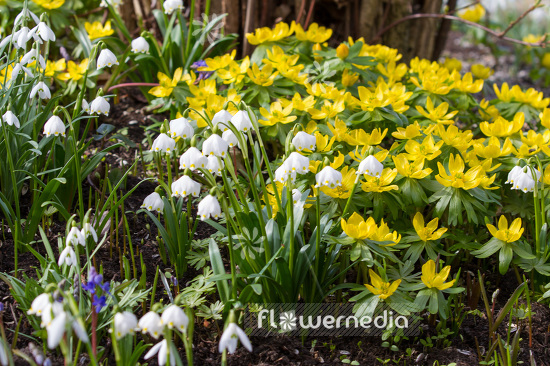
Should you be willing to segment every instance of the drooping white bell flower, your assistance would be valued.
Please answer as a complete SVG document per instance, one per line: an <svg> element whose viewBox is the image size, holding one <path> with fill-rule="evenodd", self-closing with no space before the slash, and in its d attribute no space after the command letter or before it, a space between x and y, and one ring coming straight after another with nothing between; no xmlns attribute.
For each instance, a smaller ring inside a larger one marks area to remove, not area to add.
<svg viewBox="0 0 550 366"><path fill-rule="evenodd" d="M320 171L320 172L316 174L316 183L315 187L326 186L330 188L334 188L341 185L342 179L342 174L330 166L327 166Z"/></svg>
<svg viewBox="0 0 550 366"><path fill-rule="evenodd" d="M66 132L65 134L66 129L64 124L60 117L54 115L54 116L50 117L46 123L44 125L44 134L48 137L51 135L58 136L60 135L64 137L66 136Z"/></svg>
<svg viewBox="0 0 550 366"><path fill-rule="evenodd" d="M23 27L17 31L13 34L11 39L13 46L17 49L25 47L26 43L32 38L32 33L30 33L30 29L27 27Z"/></svg>
<svg viewBox="0 0 550 366"><path fill-rule="evenodd" d="M163 366L166 364L168 355L167 349L168 345L166 340L163 340L151 348L144 357L145 361L158 353L158 362L159 366ZM177 352L176 348L171 346L170 355L170 365L175 366L176 364L175 352Z"/></svg>
<svg viewBox="0 0 550 366"><path fill-rule="evenodd" d="M239 110L231 119L231 121L237 130L245 132L245 133L252 129L252 124L249 117L247 112L245 111Z"/></svg>
<svg viewBox="0 0 550 366"><path fill-rule="evenodd" d="M83 113L84 112L90 114L90 106L88 102L84 99L82 101L82 105L81 105Z"/></svg>
<svg viewBox="0 0 550 366"><path fill-rule="evenodd" d="M14 125L16 126L14 127L20 128L20 125L19 120L16 115L12 112L8 110L2 117L3 122L4 122L11 126ZM1 126L1 122L0 124Z"/></svg>
<svg viewBox="0 0 550 366"><path fill-rule="evenodd" d="M58 315L52 320L50 324L46 326L47 334L47 342L48 348L52 349L56 348L59 344L62 338L65 333L66 326L68 318L67 314L63 311L62 313Z"/></svg>
<svg viewBox="0 0 550 366"><path fill-rule="evenodd" d="M46 63L43 56L39 54L37 50L33 48L23 56L20 62L24 65L27 65L34 62L38 60L38 64L39 63L41 68L44 69L46 68Z"/></svg>
<svg viewBox="0 0 550 366"><path fill-rule="evenodd" d="M40 326L44 328L51 324L54 318L64 312L64 309L63 304L57 301L54 301L47 304L42 313Z"/></svg>
<svg viewBox="0 0 550 366"><path fill-rule="evenodd" d="M230 323L225 330L222 335L220 339L219 346L219 351L221 354L225 350L227 350L229 354L233 354L236 350L239 339L243 346L250 352L252 352L252 346L250 340L246 334L238 325L234 323Z"/></svg>
<svg viewBox="0 0 550 366"><path fill-rule="evenodd" d="M21 72L25 72L29 77L33 77L34 76L31 70L20 63L18 63L13 67L11 75L9 80L11 81L17 77Z"/></svg>
<svg viewBox="0 0 550 366"><path fill-rule="evenodd" d="M217 156L223 158L227 157L227 151L229 146L227 142L222 139L219 135L213 134L204 142L202 148L204 156Z"/></svg>
<svg viewBox="0 0 550 366"><path fill-rule="evenodd" d="M291 142L294 147L299 151L306 149L313 151L316 149L316 137L309 134L303 131L299 131L294 137Z"/></svg>
<svg viewBox="0 0 550 366"><path fill-rule="evenodd" d="M505 184L512 184L512 186L519 176L519 175L523 173L523 169L521 166L517 165L509 172L506 183L505 181Z"/></svg>
<svg viewBox="0 0 550 366"><path fill-rule="evenodd" d="M98 70L103 68L106 67L110 67L114 65L119 65L117 58L113 52L108 49L103 49L100 53L97 60L97 66Z"/></svg>
<svg viewBox="0 0 550 366"><path fill-rule="evenodd" d="M525 193L534 191L535 186L540 179L541 174L538 169L534 169L534 174L529 166L525 166L513 177L514 181L513 181L511 189L516 190L520 190Z"/></svg>
<svg viewBox="0 0 550 366"><path fill-rule="evenodd" d="M309 172L309 159L306 157L296 152L292 152L289 156L284 163L287 167L288 170L292 173L305 174Z"/></svg>
<svg viewBox="0 0 550 366"><path fill-rule="evenodd" d="M47 293L43 293L39 295L32 301L30 308L28 309L27 314L32 315L42 316L43 312L43 311L51 302L50 295Z"/></svg>
<svg viewBox="0 0 550 366"><path fill-rule="evenodd" d="M43 41L55 41L56 39L55 33L52 30L45 22L41 22L32 30L35 30L35 34L40 37Z"/></svg>
<svg viewBox="0 0 550 366"><path fill-rule="evenodd" d="M281 183L285 183L288 180L289 176L289 170L287 166L283 163L280 167L275 170L274 177L275 180ZM295 180L295 175L294 178Z"/></svg>
<svg viewBox="0 0 550 366"><path fill-rule="evenodd" d="M83 235L79 229L75 226L73 226L69 232L66 239L66 245L80 245L85 246L85 239Z"/></svg>
<svg viewBox="0 0 550 366"><path fill-rule="evenodd" d="M32 20L37 24L41 21L40 20L33 12L28 9L24 8L16 17L14 20L14 27L18 25L20 21L27 20L29 21Z"/></svg>
<svg viewBox="0 0 550 366"><path fill-rule="evenodd" d="M302 192L301 192L297 189L293 189L292 192L293 203L295 204L300 200L302 196Z"/></svg>
<svg viewBox="0 0 550 366"><path fill-rule="evenodd" d="M384 167L373 155L370 155L361 162L356 173L357 175L361 174L365 174L374 177L380 177Z"/></svg>
<svg viewBox="0 0 550 366"><path fill-rule="evenodd" d="M145 38L140 36L132 41L131 44L131 51L135 53L149 53L149 44Z"/></svg>
<svg viewBox="0 0 550 366"><path fill-rule="evenodd" d="M183 309L176 305L172 304L165 309L162 314L161 319L162 323L170 329L176 328L178 330L183 333L186 330L189 323L189 319L185 313Z"/></svg>
<svg viewBox="0 0 550 366"><path fill-rule="evenodd" d="M63 251L60 254L58 261L58 266L60 266L61 267L64 263L68 266L76 266L77 264L77 260L76 255L71 245L67 245Z"/></svg>
<svg viewBox="0 0 550 366"><path fill-rule="evenodd" d="M224 169L224 162L216 157L217 156L209 156L207 159L206 169L211 173L216 176L221 176L222 174L222 169Z"/></svg>
<svg viewBox="0 0 550 366"><path fill-rule="evenodd" d="M169 126L170 128L169 133L172 138L180 137L184 139L189 139L193 137L194 133L194 129L186 118L182 117L177 119L170 121Z"/></svg>
<svg viewBox="0 0 550 366"><path fill-rule="evenodd" d="M174 149L175 145L175 140L174 140L167 135L163 133L161 133L153 142L151 149L151 151L168 153L172 151Z"/></svg>
<svg viewBox="0 0 550 366"><path fill-rule="evenodd" d="M148 333L157 340L162 333L165 326L162 324L160 316L156 312L150 311L139 320L138 324L138 328L144 333Z"/></svg>
<svg viewBox="0 0 550 366"><path fill-rule="evenodd" d="M239 144L239 142L235 134L231 130L227 130L222 133L222 139L227 143L229 147L240 147Z"/></svg>
<svg viewBox="0 0 550 366"><path fill-rule="evenodd" d="M175 11L178 10L182 10L183 8L183 4L182 0L165 0L163 4L163 9L164 7L165 14L170 15Z"/></svg>
<svg viewBox="0 0 550 366"><path fill-rule="evenodd" d="M114 315L114 328L115 336L117 340L129 334L132 335L134 334L137 327L137 318L133 313L126 311L118 313Z"/></svg>
<svg viewBox="0 0 550 366"><path fill-rule="evenodd" d="M90 109L90 114L103 114L106 116L108 116L110 109L110 105L108 101L102 96L97 96L91 103L89 107Z"/></svg>
<svg viewBox="0 0 550 366"><path fill-rule="evenodd" d="M33 87L29 96L30 98L34 98L38 93L39 98L42 99L49 99L51 98L51 94L49 89L43 81L39 82Z"/></svg>
<svg viewBox="0 0 550 366"><path fill-rule="evenodd" d="M212 119L212 123L214 126L218 126L222 132L223 132L229 129L228 124L228 122L232 120L233 115L229 112L226 110L221 110L215 114Z"/></svg>
<svg viewBox="0 0 550 366"><path fill-rule="evenodd" d="M203 221L207 219L212 218L217 219L221 217L221 208L217 198L211 195L207 195L198 205L198 209L197 214L201 219Z"/></svg>
<svg viewBox="0 0 550 366"><path fill-rule="evenodd" d="M172 196L176 197L180 196L184 198L190 195L197 197L199 197L201 184L192 180L189 176L185 175L172 183L171 188L172 192Z"/></svg>
<svg viewBox="0 0 550 366"><path fill-rule="evenodd" d="M187 169L194 170L202 168L206 168L207 160L200 151L195 147L190 147L180 158L180 169Z"/></svg>
<svg viewBox="0 0 550 366"><path fill-rule="evenodd" d="M94 228L89 222L84 223L82 230L81 231L81 232L85 239L88 239L89 237L93 237L92 238L96 244L98 241L98 237L96 232Z"/></svg>
<svg viewBox="0 0 550 366"><path fill-rule="evenodd" d="M141 208L145 208L150 211L155 211L161 213L162 213L164 207L164 203L161 197L158 192L153 192L145 198L142 205L141 204Z"/></svg>

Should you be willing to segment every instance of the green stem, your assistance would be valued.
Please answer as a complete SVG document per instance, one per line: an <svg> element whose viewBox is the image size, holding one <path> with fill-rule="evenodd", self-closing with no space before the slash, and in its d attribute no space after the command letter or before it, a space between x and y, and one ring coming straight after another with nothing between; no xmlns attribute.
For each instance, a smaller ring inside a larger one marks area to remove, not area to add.
<svg viewBox="0 0 550 366"><path fill-rule="evenodd" d="M287 216L289 219L290 228L289 245L289 264L290 274L293 274L294 267L295 245L294 228L293 201L292 194L291 177L289 176L287 180Z"/></svg>
<svg viewBox="0 0 550 366"><path fill-rule="evenodd" d="M185 55L187 59L189 56L189 52L191 44L191 38L193 30L193 22L195 10L195 0L191 0L190 11L189 21L188 26L187 38L187 42L185 50Z"/></svg>
<svg viewBox="0 0 550 366"><path fill-rule="evenodd" d="M341 217L342 219L346 219L346 215L348 211L352 198L357 187L360 179L360 177L358 174L357 176L352 189L348 198Z"/></svg>

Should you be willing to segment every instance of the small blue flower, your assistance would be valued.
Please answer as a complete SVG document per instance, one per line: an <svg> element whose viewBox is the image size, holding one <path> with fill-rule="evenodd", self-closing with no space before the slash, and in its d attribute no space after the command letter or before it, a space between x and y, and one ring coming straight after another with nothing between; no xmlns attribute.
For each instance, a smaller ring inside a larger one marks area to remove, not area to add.
<svg viewBox="0 0 550 366"><path fill-rule="evenodd" d="M104 295L100 297L94 294L92 304L95 308L97 314L98 313L100 312L102 308L106 306L106 298Z"/></svg>

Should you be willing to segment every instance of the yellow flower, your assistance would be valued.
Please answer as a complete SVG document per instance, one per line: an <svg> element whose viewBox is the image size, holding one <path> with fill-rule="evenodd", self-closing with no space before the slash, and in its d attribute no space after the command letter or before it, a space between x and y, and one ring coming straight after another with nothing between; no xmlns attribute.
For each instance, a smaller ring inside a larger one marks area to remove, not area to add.
<svg viewBox="0 0 550 366"><path fill-rule="evenodd" d="M279 73L278 71L273 72L273 68L272 64L267 64L263 66L261 70L258 65L254 63L252 66L252 68L247 70L247 75L250 77L251 81L258 85L265 86L269 86L273 84L274 80Z"/></svg>
<svg viewBox="0 0 550 366"><path fill-rule="evenodd" d="M200 67L196 70L201 71L215 71L226 68L231 64L234 59L236 54L236 49L230 54L225 54L221 56L217 56L213 58L209 58L205 59L206 67Z"/></svg>
<svg viewBox="0 0 550 366"><path fill-rule="evenodd" d="M362 145L370 146L379 145L383 139L386 135L388 130L387 128L383 131L379 128L377 128L368 133L362 129L355 129L344 135L344 141L353 146Z"/></svg>
<svg viewBox="0 0 550 366"><path fill-rule="evenodd" d="M525 121L525 117L523 112L519 112L515 114L513 121L508 121L502 117L498 116L493 123L485 122L481 122L480 127L482 133L489 137L491 136L502 137L507 137L512 135L520 131L523 126Z"/></svg>
<svg viewBox="0 0 550 366"><path fill-rule="evenodd" d="M46 9L53 10L51 9L56 9L62 6L65 2L65 0L32 0L34 3Z"/></svg>
<svg viewBox="0 0 550 366"><path fill-rule="evenodd" d="M432 170L429 168L423 169L424 163L424 159L420 158L412 162L409 162L404 154L400 154L391 158L394 159L393 160L398 173L405 177L416 179L422 179L426 177L431 174Z"/></svg>
<svg viewBox="0 0 550 366"><path fill-rule="evenodd" d="M469 21L477 23L478 22L482 19L485 14L485 8L479 3L474 6L469 7L459 12L458 16L463 19Z"/></svg>
<svg viewBox="0 0 550 366"><path fill-rule="evenodd" d="M290 26L287 23L281 22L277 23L273 29L266 27L256 29L254 33L250 33L246 34L246 38L250 44L255 45L261 44L267 42L275 42L285 38L291 35L294 31L295 27L295 23L293 21Z"/></svg>
<svg viewBox="0 0 550 366"><path fill-rule="evenodd" d="M334 143L336 138L333 136L331 139L328 135L324 135L319 132L320 131L315 131L314 135L316 138L316 144L317 152L323 153L324 152L330 152Z"/></svg>
<svg viewBox="0 0 550 366"><path fill-rule="evenodd" d="M342 79L341 81L343 86L348 87L354 85L357 81L359 77L359 74L347 70L346 68L342 74Z"/></svg>
<svg viewBox="0 0 550 366"><path fill-rule="evenodd" d="M395 83L400 81L404 77L407 72L408 68L406 64L402 63L396 65L396 60L391 60L385 65L382 63L378 63L376 67L378 71L388 79L387 84L392 87Z"/></svg>
<svg viewBox="0 0 550 366"><path fill-rule="evenodd" d="M327 186L323 186L320 190L327 195L333 198L344 199L348 199L352 192L357 175L355 169L350 168L346 166L341 170L342 178L342 185L336 187L332 189Z"/></svg>
<svg viewBox="0 0 550 366"><path fill-rule="evenodd" d="M536 132L532 130L529 130L526 136L521 135L521 141L526 145L531 148L535 148L549 145L550 139L550 131L548 130L541 134Z"/></svg>
<svg viewBox="0 0 550 366"><path fill-rule="evenodd" d="M427 97L426 107L427 111L421 106L416 106L417 111L425 117L430 120L436 123L445 124L452 124L455 122L451 119L459 112L458 111L454 111L447 113L449 106L448 102L444 102L435 108L433 103L430 97Z"/></svg>
<svg viewBox="0 0 550 366"><path fill-rule="evenodd" d="M151 94L157 97L166 97L171 95L173 90L177 85L177 83L182 79L183 68L178 68L175 72L174 76L172 79L168 76L160 72L158 72L157 76L159 80L160 85L153 88L149 90L149 94Z"/></svg>
<svg viewBox="0 0 550 366"><path fill-rule="evenodd" d="M294 116L289 116L293 108L292 104L290 104L284 108L282 107L281 103L277 101L272 103L269 111L261 106L260 112L265 119L258 120L259 123L265 126L272 126L278 123L282 123L285 124L293 122L298 117Z"/></svg>
<svg viewBox="0 0 550 366"><path fill-rule="evenodd" d="M242 60L240 66L236 61L231 61L227 68L219 69L217 71L217 75L223 80L224 84L229 84L233 83L237 84L241 82L244 78L244 77L248 70L250 65L250 61L248 55Z"/></svg>
<svg viewBox="0 0 550 366"><path fill-rule="evenodd" d="M440 148L445 143L442 140L436 143L435 144L432 135L427 135L429 136L425 137L421 144L414 140L409 140L405 145L405 149L407 152L406 156L408 160L413 161L419 158L425 158L429 160L433 160L433 159L441 154Z"/></svg>
<svg viewBox="0 0 550 366"><path fill-rule="evenodd" d="M538 91L533 88L530 88L524 92L518 85L515 85L510 89L507 83L503 83L500 90L496 84L493 85L497 98L504 102L518 102L531 105L535 108L540 109L546 108L550 103L550 98L543 98L543 93Z"/></svg>
<svg viewBox="0 0 550 366"><path fill-rule="evenodd" d="M312 53L316 61L320 61L323 59L320 55L318 51L322 51L322 47L320 43L315 43L312 47Z"/></svg>
<svg viewBox="0 0 550 366"><path fill-rule="evenodd" d="M512 243L520 239L524 230L522 226L522 222L520 218L516 218L508 228L508 222L505 216L503 215L499 217L498 226L498 230L494 225L490 224L486 225L490 232L492 236L500 240L508 243Z"/></svg>
<svg viewBox="0 0 550 366"><path fill-rule="evenodd" d="M366 222L358 213L354 212L350 218L346 221L345 219L341 218L341 225L342 229L346 235L354 239L358 240L362 240L366 239L371 236L373 232L376 228L376 224L373 218L371 216Z"/></svg>
<svg viewBox="0 0 550 366"><path fill-rule="evenodd" d="M432 66L425 70L421 70L418 77L411 77L410 80L417 87L433 94L445 95L449 93L452 89L454 85L454 80L450 77L450 73L448 69ZM412 60L411 62L411 69L412 67Z"/></svg>
<svg viewBox="0 0 550 366"><path fill-rule="evenodd" d="M296 24L295 31L297 39L301 41L309 41L315 43L323 43L327 41L331 37L332 33L332 29L320 26L316 23L312 23L309 27L307 31L305 31L300 24Z"/></svg>
<svg viewBox="0 0 550 366"><path fill-rule="evenodd" d="M544 54L541 61L541 64L544 68L549 69L550 69L550 52L549 54L548 52Z"/></svg>
<svg viewBox="0 0 550 366"><path fill-rule="evenodd" d="M421 240L425 242L439 239L448 229L444 228L437 229L438 225L438 218L435 218L429 222L426 226L424 226L425 222L422 213L417 212L413 219L413 225L417 234Z"/></svg>
<svg viewBox="0 0 550 366"><path fill-rule="evenodd" d="M365 180L361 185L362 190L366 192L384 192L392 190L397 190L400 188L396 185L391 185L397 174L397 169L385 168L382 172L380 177L376 177L364 174Z"/></svg>
<svg viewBox="0 0 550 366"><path fill-rule="evenodd" d="M464 174L465 167L463 159L458 155L451 154L450 156L448 165L450 174L448 174L444 166L439 161L438 164L439 174L435 176L436 180L441 184L447 187L461 188L467 190L474 188L480 185L483 174L481 165L470 169Z"/></svg>
<svg viewBox="0 0 550 366"><path fill-rule="evenodd" d="M499 157L508 155L514 151L514 148L509 138L506 138L502 147L500 141L497 137L493 136L488 139L487 145L483 145L483 140L477 140L473 144L474 152L479 156L485 159L499 158Z"/></svg>
<svg viewBox="0 0 550 366"><path fill-rule="evenodd" d="M545 108L539 115L539 118L542 125L548 129L550 129L550 110L549 108Z"/></svg>
<svg viewBox="0 0 550 366"><path fill-rule="evenodd" d="M439 125L437 129L435 130L446 145L454 147L458 150L462 152L469 148L473 135L472 131L468 130L462 131L457 126L453 125L449 125L446 130L443 125Z"/></svg>
<svg viewBox="0 0 550 366"><path fill-rule="evenodd" d="M369 269L369 273L371 278L371 285L367 284L365 286L372 294L376 295L381 299L385 299L391 296L397 289L401 282L401 278L397 280L392 283L388 282L384 282L379 275L375 273L372 269Z"/></svg>
<svg viewBox="0 0 550 366"><path fill-rule="evenodd" d="M397 233L397 231L390 232L388 225L387 225L382 218L380 226L377 227L369 237L370 240L381 242L391 242L382 246L391 246L395 245L399 243L401 239L401 235Z"/></svg>
<svg viewBox="0 0 550 366"><path fill-rule="evenodd" d="M445 282L449 275L450 274L451 266L447 266L442 269L437 275L436 272L436 268L434 260L428 260L422 267L422 274L421 279L424 284L429 288L435 288L441 291L449 288L453 286L456 280L452 280L446 283Z"/></svg>
<svg viewBox="0 0 550 366"><path fill-rule="evenodd" d="M543 172L543 181L545 185L550 185L550 165L547 165Z"/></svg>
<svg viewBox="0 0 550 366"><path fill-rule="evenodd" d="M523 37L523 39L522 40L527 43L536 43L540 42L543 37L544 36L539 35L529 34L527 36Z"/></svg>
<svg viewBox="0 0 550 366"><path fill-rule="evenodd" d="M64 58L54 62L47 60L45 74L46 77L51 77L55 76L55 73L64 71L66 68L66 62Z"/></svg>
<svg viewBox="0 0 550 366"><path fill-rule="evenodd" d="M299 93L295 93L291 101L292 101L292 105L295 110L302 111L306 111L310 109L314 106L315 102L315 100L313 96L309 96L303 99Z"/></svg>
<svg viewBox="0 0 550 366"><path fill-rule="evenodd" d="M325 99L320 109L311 108L307 111L311 115L313 119L317 119L332 118L345 109L344 100L343 98L339 98L332 103L330 101Z"/></svg>
<svg viewBox="0 0 550 366"><path fill-rule="evenodd" d="M198 85L189 85L189 90L194 96L193 98L189 97L187 99L188 102L195 107L204 105L209 95L216 94L217 90L216 83L214 79L202 79Z"/></svg>
<svg viewBox="0 0 550 366"><path fill-rule="evenodd" d="M332 134L336 139L336 141L340 141L339 142L347 140L348 130L346 123L338 118L337 117L334 121L334 127L331 123L327 123L327 127L328 127Z"/></svg>
<svg viewBox="0 0 550 366"><path fill-rule="evenodd" d="M479 64L475 64L471 66L471 72L473 76L479 79L483 79L484 80L490 77L494 72L491 68L483 66L484 65Z"/></svg>
<svg viewBox="0 0 550 366"><path fill-rule="evenodd" d="M479 104L479 111L480 115L483 119L488 120L500 116L500 113L497 108L493 105L489 105L489 101L488 101L483 98Z"/></svg>
<svg viewBox="0 0 550 366"><path fill-rule="evenodd" d="M336 56L343 60L347 58L349 54L349 48L346 43L341 43L336 49Z"/></svg>
<svg viewBox="0 0 550 366"><path fill-rule="evenodd" d="M454 87L459 90L466 93L476 93L480 92L483 88L484 81L481 79L473 80L472 73L466 73L461 80L460 75L456 70L451 76L455 79Z"/></svg>
<svg viewBox="0 0 550 366"><path fill-rule="evenodd" d="M397 127L397 131L392 133L392 136L397 139L412 139L416 137L421 136L421 131L422 129L420 125L415 120L415 123L409 125L405 128L399 127Z"/></svg>
<svg viewBox="0 0 550 366"><path fill-rule="evenodd" d="M237 111L237 107L232 103L228 103L229 102L240 103L241 97L235 89L227 89L227 97L215 94L209 94L205 101L201 100L199 105L190 105L190 107L198 111L190 111L189 118L196 121L199 128L206 127L208 124L202 115L206 115L211 120L216 113L223 109L227 102L227 111L234 115Z"/></svg>
<svg viewBox="0 0 550 366"><path fill-rule="evenodd" d="M358 87L359 100L353 98L363 111L372 111L376 108L392 105L393 110L401 114L410 108L404 103L412 96L412 92L408 92L405 86L399 83L396 84L389 88L386 82L380 77L377 82L375 90L370 90L363 86Z"/></svg>
<svg viewBox="0 0 550 366"><path fill-rule="evenodd" d="M462 65L461 61L455 58L450 58L446 57L443 66L446 68L451 72L455 70L457 71L461 71L462 67Z"/></svg>
<svg viewBox="0 0 550 366"><path fill-rule="evenodd" d="M67 66L67 73L63 73L57 77L61 80L72 80L77 81L81 79L84 75L88 66L88 59L84 59L78 64L72 61L68 61Z"/></svg>
<svg viewBox="0 0 550 366"><path fill-rule="evenodd" d="M102 26L101 22L97 21L93 23L86 22L84 26L89 36L90 40L94 40L95 39L112 35L115 31L111 28L111 24L110 20L106 22L104 26Z"/></svg>

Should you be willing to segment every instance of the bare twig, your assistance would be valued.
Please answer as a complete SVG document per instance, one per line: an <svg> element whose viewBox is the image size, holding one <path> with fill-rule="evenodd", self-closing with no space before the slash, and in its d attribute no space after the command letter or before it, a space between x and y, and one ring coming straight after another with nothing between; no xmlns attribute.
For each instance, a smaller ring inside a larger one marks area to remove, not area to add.
<svg viewBox="0 0 550 366"><path fill-rule="evenodd" d="M306 19L304 26L305 30L309 25L309 23L311 19L313 12L316 0L312 0L312 1L310 4L310 5Z"/></svg>
<svg viewBox="0 0 550 366"><path fill-rule="evenodd" d="M243 42L243 50L242 57L245 57L248 53L249 44L246 35L249 32L250 28L251 21L253 8L253 2L252 0L248 0L247 3L246 9L245 24Z"/></svg>
<svg viewBox="0 0 550 366"><path fill-rule="evenodd" d="M303 13L304 13L305 9L306 1L308 0L302 0L299 11L298 12L296 19L296 23L299 24Z"/></svg>
<svg viewBox="0 0 550 366"><path fill-rule="evenodd" d="M528 14L537 8L541 6L540 4L541 0L536 0L534 4L521 15L515 20L509 24L509 26L503 31L499 33L498 37L501 38L507 33Z"/></svg>

